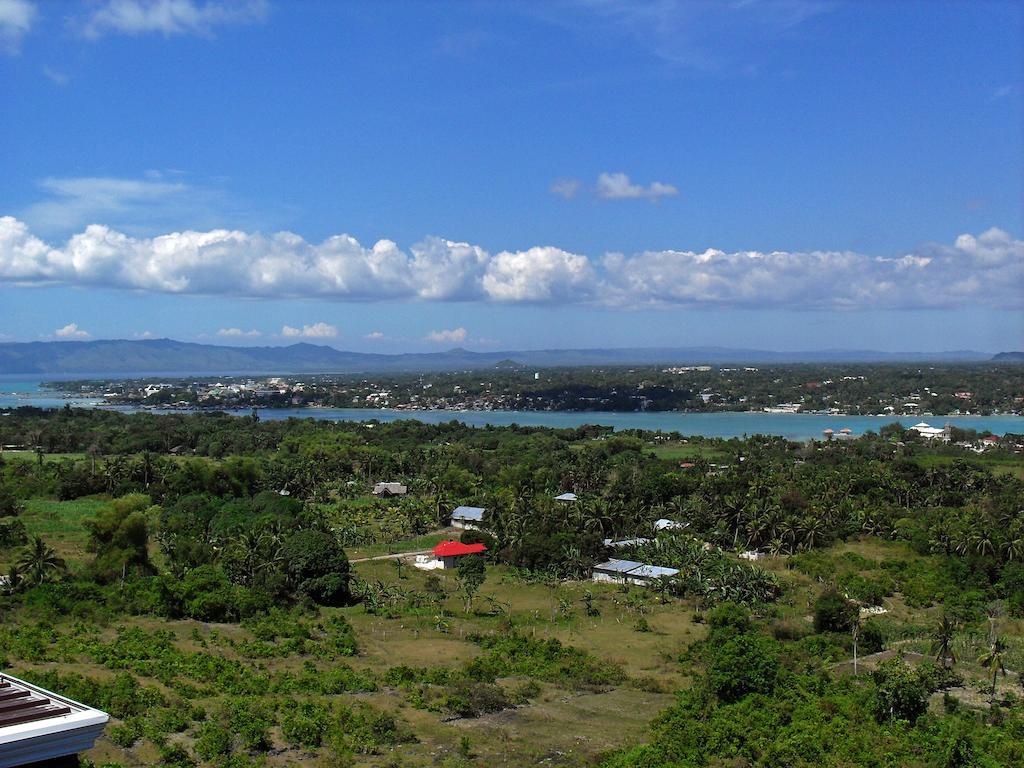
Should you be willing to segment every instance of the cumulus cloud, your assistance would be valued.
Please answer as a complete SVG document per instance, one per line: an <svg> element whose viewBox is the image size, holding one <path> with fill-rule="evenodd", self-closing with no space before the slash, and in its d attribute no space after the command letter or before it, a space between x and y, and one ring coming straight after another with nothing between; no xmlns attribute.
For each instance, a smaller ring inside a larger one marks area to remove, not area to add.
<svg viewBox="0 0 1024 768"><path fill-rule="evenodd" d="M36 17L36 7L28 0L0 0L0 54L15 55L19 53L22 39L29 32Z"/></svg>
<svg viewBox="0 0 1024 768"><path fill-rule="evenodd" d="M372 331L369 333L365 334L363 338L367 340L373 341L377 341L385 339L385 334L380 331Z"/></svg>
<svg viewBox="0 0 1024 768"><path fill-rule="evenodd" d="M423 338L427 341L441 343L463 343L467 338L468 334L464 327L447 330L433 330Z"/></svg>
<svg viewBox="0 0 1024 768"><path fill-rule="evenodd" d="M227 328L222 328L218 330L216 335L222 337L246 338L245 337L253 338L261 336L261 332L255 329L245 330L235 327L231 327Z"/></svg>
<svg viewBox="0 0 1024 768"><path fill-rule="evenodd" d="M604 172L599 175L596 186L597 195L601 198L609 200L628 199L646 199L654 203L662 197L678 195L678 190L674 185L656 181L646 186L634 184L627 174L620 172L612 173Z"/></svg>
<svg viewBox="0 0 1024 768"><path fill-rule="evenodd" d="M70 323L54 331L54 336L59 338L76 339L82 339L89 338L90 335L86 330L80 329L76 323Z"/></svg>
<svg viewBox="0 0 1024 768"><path fill-rule="evenodd" d="M482 282L484 290L490 298L500 301L523 302L541 302L555 300L577 301L588 298L595 288L595 275L591 264L586 256L574 254L552 247L536 247L523 251L498 253L491 261Z"/></svg>
<svg viewBox="0 0 1024 768"><path fill-rule="evenodd" d="M267 16L268 4L265 0L148 0L106 0L88 14L77 26L83 36L94 39L107 34L137 35L155 33L166 36L183 35L212 36L218 27L230 25L247 24L261 21Z"/></svg>
<svg viewBox="0 0 1024 768"><path fill-rule="evenodd" d="M300 327L296 327L284 325L281 332L281 336L292 338L296 337L311 338L332 338L338 336L338 330L335 326L322 322L318 322L313 324Z"/></svg>
<svg viewBox="0 0 1024 768"><path fill-rule="evenodd" d="M995 308L1024 308L1024 242L997 228L956 238L952 244L927 244L899 256L877 256L842 250L786 251L661 250L588 256L549 246L492 254L477 245L431 237L405 251L389 239L366 247L350 236L338 235L314 244L289 231L266 235L236 230L182 231L151 238L136 238L102 225L91 225L62 244L52 245L34 234L24 222L12 217L0 217L0 283L89 285L168 293L343 300L485 301L507 303L586 303L627 307L666 305L857 309L947 307L981 304ZM282 336L329 337L337 330L320 323L282 330Z"/></svg>

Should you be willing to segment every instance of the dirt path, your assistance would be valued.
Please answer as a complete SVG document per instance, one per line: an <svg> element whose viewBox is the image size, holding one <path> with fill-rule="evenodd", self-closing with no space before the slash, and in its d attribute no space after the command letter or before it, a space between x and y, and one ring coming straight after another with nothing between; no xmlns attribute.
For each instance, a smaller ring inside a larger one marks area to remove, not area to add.
<svg viewBox="0 0 1024 768"><path fill-rule="evenodd" d="M354 563L393 559L398 559L423 554L428 554L433 551L430 549L424 549L415 551L382 555L353 559L348 562Z"/></svg>

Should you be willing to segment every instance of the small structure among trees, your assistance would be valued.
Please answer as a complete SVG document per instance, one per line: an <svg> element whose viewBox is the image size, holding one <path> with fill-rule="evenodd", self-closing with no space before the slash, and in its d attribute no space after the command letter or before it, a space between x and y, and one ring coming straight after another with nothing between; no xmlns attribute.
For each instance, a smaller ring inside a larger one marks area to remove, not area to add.
<svg viewBox="0 0 1024 768"><path fill-rule="evenodd" d="M372 492L374 496L385 498L395 496L403 496L407 494L408 490L407 486L401 483L395 482L379 482L375 484Z"/></svg>
<svg viewBox="0 0 1024 768"><path fill-rule="evenodd" d="M468 506L458 506L452 511L450 519L450 523L452 527L471 530L478 529L482 524L484 515L486 511L484 508Z"/></svg>

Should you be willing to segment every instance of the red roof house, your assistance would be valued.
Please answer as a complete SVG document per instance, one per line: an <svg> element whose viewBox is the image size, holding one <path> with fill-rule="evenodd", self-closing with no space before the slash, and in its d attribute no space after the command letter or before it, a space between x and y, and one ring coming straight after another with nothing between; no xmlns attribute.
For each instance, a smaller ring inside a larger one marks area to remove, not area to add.
<svg viewBox="0 0 1024 768"><path fill-rule="evenodd" d="M433 553L440 566L433 565L444 569L457 568L458 559L467 555L482 554L488 549L483 543L466 544L458 541L449 541L438 543L433 549Z"/></svg>
<svg viewBox="0 0 1024 768"><path fill-rule="evenodd" d="M480 554L486 551L487 547L483 543L465 544L461 542L448 540L450 541L442 541L433 548L434 555L438 557L457 557L472 554Z"/></svg>

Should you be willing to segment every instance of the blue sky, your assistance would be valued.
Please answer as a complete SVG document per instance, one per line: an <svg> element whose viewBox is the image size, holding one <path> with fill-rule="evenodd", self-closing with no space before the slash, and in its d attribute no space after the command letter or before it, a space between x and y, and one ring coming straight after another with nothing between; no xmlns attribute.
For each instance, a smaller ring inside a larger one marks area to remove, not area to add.
<svg viewBox="0 0 1024 768"><path fill-rule="evenodd" d="M304 340L363 350L680 345L720 345L779 349L998 350L1024 346L1022 10L1018 3L673 2L359 3L188 0L0 1L0 79L6 117L0 121L0 328L4 340L167 337L237 344L276 344Z"/></svg>

